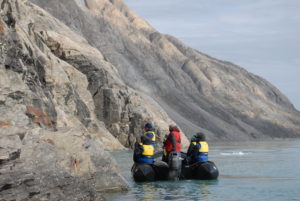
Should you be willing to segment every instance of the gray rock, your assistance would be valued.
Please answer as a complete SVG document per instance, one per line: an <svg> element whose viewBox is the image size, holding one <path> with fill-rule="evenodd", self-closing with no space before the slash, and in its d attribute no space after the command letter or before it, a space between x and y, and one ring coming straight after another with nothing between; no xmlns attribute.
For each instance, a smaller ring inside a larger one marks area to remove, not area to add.
<svg viewBox="0 0 300 201"><path fill-rule="evenodd" d="M120 149L124 148L109 132L102 123L95 116L95 106L91 95L88 91L88 81L85 75L69 64L55 56L44 42L40 32L36 32L34 19L45 18L51 24L60 23L41 9L25 1L17 0L1 0L0 25L0 41L1 47L0 76L0 196L1 200L104 200L100 193L104 191L119 191L127 188L127 184L120 175L116 162L104 149Z"/></svg>
<svg viewBox="0 0 300 201"><path fill-rule="evenodd" d="M90 0L83 2L68 0L30 0L45 9L87 40L91 45L101 51L104 59L116 68L120 79L129 87L134 89L140 93L149 94L181 127L189 136L200 130L206 133L209 140L247 140L283 137L299 137L300 130L299 125L300 120L299 113L290 102L279 90L263 79L233 64L210 57L186 46L175 38L171 36L160 34L146 22L134 14L122 1ZM116 89L101 95L100 106L96 108L97 117L102 119L103 110L102 106L107 103L103 97L110 98L117 104L109 103L109 107L112 112L107 119L116 120L120 115L120 101L116 97ZM111 125L106 119L106 124L109 129ZM96 105L100 97L96 96Z"/></svg>
<svg viewBox="0 0 300 201"><path fill-rule="evenodd" d="M115 162L111 160L110 156L102 149L100 144L90 139L78 136L79 133L73 130L64 133L47 131L43 129L38 128L26 133L20 147L20 139L16 139L10 143L14 147L19 149L11 151L7 158L0 158L1 177L0 186L0 195L3 200L23 200L27 199L32 200L104 200L97 191L122 189L127 187L119 175L115 173L111 174L118 171L115 168ZM0 144L1 147L9 145L2 140Z"/></svg>
<svg viewBox="0 0 300 201"><path fill-rule="evenodd" d="M0 187L0 197L5 200L102 200L101 191L117 191L126 189L127 185L119 173L116 162L112 158L105 150L121 150L125 147L132 147L137 137L142 136L144 123L150 121L162 130L167 128L168 123L172 121L157 103L152 98L141 94L127 86L120 77L117 68L107 61L99 50L89 45L88 41L40 8L26 1L20 0L1 0L0 37L1 48L0 73L0 172L1 176ZM183 134L183 144L187 144L187 140ZM160 146L163 138L158 138Z"/></svg>

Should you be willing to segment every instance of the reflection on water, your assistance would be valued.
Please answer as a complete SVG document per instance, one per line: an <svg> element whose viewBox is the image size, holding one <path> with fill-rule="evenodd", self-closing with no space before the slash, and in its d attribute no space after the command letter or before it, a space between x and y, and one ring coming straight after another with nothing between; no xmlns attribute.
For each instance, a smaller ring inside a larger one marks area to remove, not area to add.
<svg viewBox="0 0 300 201"><path fill-rule="evenodd" d="M155 199L155 195L156 194L152 193L157 191L157 188L153 187L149 184L143 184L142 186L141 184L141 189L139 189L139 191L144 192L143 195L144 200L153 200Z"/></svg>
<svg viewBox="0 0 300 201"><path fill-rule="evenodd" d="M218 181L193 181L187 180L185 181L170 182L166 181L145 183L141 183L133 185L132 195L130 196L126 195L126 192L123 196L120 194L119 196L124 200L132 200L130 199L137 200L193 200L197 198L208 199L211 197L210 185L217 185Z"/></svg>
<svg viewBox="0 0 300 201"><path fill-rule="evenodd" d="M114 152L112 153L120 164L121 172L130 185L130 189L128 192L109 194L104 196L109 200L123 201L142 200L163 200L192 201L196 200L215 201L233 200L250 201L256 200L263 201L267 201L300 200L300 141L285 141L281 142L262 142L225 144L227 145L209 143L211 144L210 160L214 161L219 169L220 173L219 179L215 181L204 181L188 180L172 182L168 181L137 183L133 182L130 170L132 165L132 152Z"/></svg>
<svg viewBox="0 0 300 201"><path fill-rule="evenodd" d="M209 197L210 193L211 194L207 185L208 184L201 183L203 184L200 184L199 188L200 194L201 192L202 198L204 198L205 199Z"/></svg>

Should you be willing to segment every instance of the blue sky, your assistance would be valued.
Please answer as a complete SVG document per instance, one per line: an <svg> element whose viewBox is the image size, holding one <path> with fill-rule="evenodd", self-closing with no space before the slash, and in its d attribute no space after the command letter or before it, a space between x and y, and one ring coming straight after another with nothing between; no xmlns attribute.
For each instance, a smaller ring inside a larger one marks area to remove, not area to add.
<svg viewBox="0 0 300 201"><path fill-rule="evenodd" d="M298 110L300 110L300 0L124 0L127 5L136 13L147 21L160 32L172 35L178 38L191 47L216 58L232 62L246 69L247 70L264 78L270 82L283 92L291 101Z"/></svg>

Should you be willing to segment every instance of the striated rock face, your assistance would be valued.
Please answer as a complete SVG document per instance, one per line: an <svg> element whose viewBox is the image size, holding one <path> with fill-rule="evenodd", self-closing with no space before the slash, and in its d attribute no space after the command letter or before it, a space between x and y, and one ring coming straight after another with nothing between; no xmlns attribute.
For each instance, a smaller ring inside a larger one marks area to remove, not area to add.
<svg viewBox="0 0 300 201"><path fill-rule="evenodd" d="M101 196L97 191L125 189L126 185L118 173L115 162L111 162L111 157L100 147L101 143L88 138L73 130L69 130L57 132L48 131L44 129L36 128L21 135L1 137L0 144L3 151L1 151L0 168L1 177L0 186L0 197L5 200L98 200L102 200Z"/></svg>
<svg viewBox="0 0 300 201"><path fill-rule="evenodd" d="M137 137L143 134L143 125L149 121L153 122L160 133L165 134L168 124L172 121L160 106L149 95L141 93L127 86L121 78L117 68L107 60L99 50L91 46L88 41L42 9L24 0L0 0L0 46L0 176L0 198L6 200L102 200L101 191L122 190L127 188L127 184L119 174L116 162L105 150L121 150L125 147L132 147ZM183 145L188 143L187 138L183 135ZM159 145L161 145L163 135L158 137Z"/></svg>
<svg viewBox="0 0 300 201"><path fill-rule="evenodd" d="M86 76L69 64L54 55L43 40L42 32L34 27L44 24L33 24L34 19L44 18L53 24L58 24L57 27L64 28L59 22L41 9L24 1L13 1L1 0L0 37L0 160L0 200L103 200L98 192L110 190L121 190L127 188L127 184L120 175L116 163L104 149L108 147L122 149L123 147L109 132L102 123L97 119L94 111L95 107L92 96L87 90L89 84Z"/></svg>
<svg viewBox="0 0 300 201"><path fill-rule="evenodd" d="M121 80L129 87L149 95L175 120L188 135L192 134L200 130L206 133L210 140L244 140L279 137L300 137L300 116L288 99L278 90L264 79L260 78L233 64L212 58L186 46L172 36L160 34L146 22L138 17L120 0L50 0L30 0L48 11L88 41L94 47L100 50L105 60L116 68ZM114 136L119 136L117 129L113 129ZM106 125L109 129L112 125L105 120ZM108 94L117 94L114 92L104 92ZM111 121L116 114L112 112ZM116 108L118 104L109 106Z"/></svg>

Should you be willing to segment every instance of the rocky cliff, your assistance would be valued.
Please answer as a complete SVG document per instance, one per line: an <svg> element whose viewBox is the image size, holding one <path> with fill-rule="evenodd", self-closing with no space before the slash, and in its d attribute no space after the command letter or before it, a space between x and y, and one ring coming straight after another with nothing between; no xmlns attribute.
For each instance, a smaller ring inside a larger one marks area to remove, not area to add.
<svg viewBox="0 0 300 201"><path fill-rule="evenodd" d="M268 82L230 63L217 60L190 48L171 36L161 34L127 8L121 0L11 0L0 0L0 168L0 198L6 200L102 200L101 191L126 189L126 184L120 175L116 163L106 151L133 147L136 138L142 134L142 128L145 122L152 122L158 131L159 146L170 122L175 121L187 135L191 135L200 130L207 134L208 140L239 140L281 137L300 137L300 115L286 97ZM187 144L187 138L183 135L183 144Z"/></svg>
<svg viewBox="0 0 300 201"><path fill-rule="evenodd" d="M16 199L21 200L27 199L34 200L98 200L102 199L100 191L105 191L126 189L127 185L120 175L116 163L105 150L121 150L125 147L132 147L135 141L143 132L143 125L147 122L152 122L157 129L158 133L165 133L171 120L166 113L150 95L139 92L125 84L115 66L106 60L105 56L80 35L39 7L25 0L1 0L0 37L0 144L0 198L6 200ZM163 138L158 135L158 141L160 146ZM183 134L183 142L187 144L187 140Z"/></svg>
<svg viewBox="0 0 300 201"><path fill-rule="evenodd" d="M106 61L116 68L121 80L129 87L150 96L146 99L153 99L179 124L186 134L190 135L200 130L206 133L210 140L244 140L279 137L300 137L300 114L280 91L263 79L233 64L212 58L186 46L172 36L160 34L145 21L137 16L120 0L30 0L42 7L88 41L92 46L100 51ZM98 118L103 119L108 129L116 136L120 136L119 130L112 129L115 122L120 126L120 121L103 118L98 113ZM97 103L97 97L94 97L96 108L102 108ZM96 109L96 113L103 110Z"/></svg>
<svg viewBox="0 0 300 201"><path fill-rule="evenodd" d="M116 163L104 149L110 147L122 149L122 145L106 130L102 122L98 121L95 114L95 107L92 96L87 90L89 83L87 77L74 67L55 56L44 39L46 33L37 27L48 26L44 22L49 25L60 29L70 36L72 32L54 18L41 9L25 1L1 0L0 37L0 131L0 200L101 200L102 198L98 191L126 189L127 185L120 175ZM84 40L77 36L79 44Z"/></svg>

